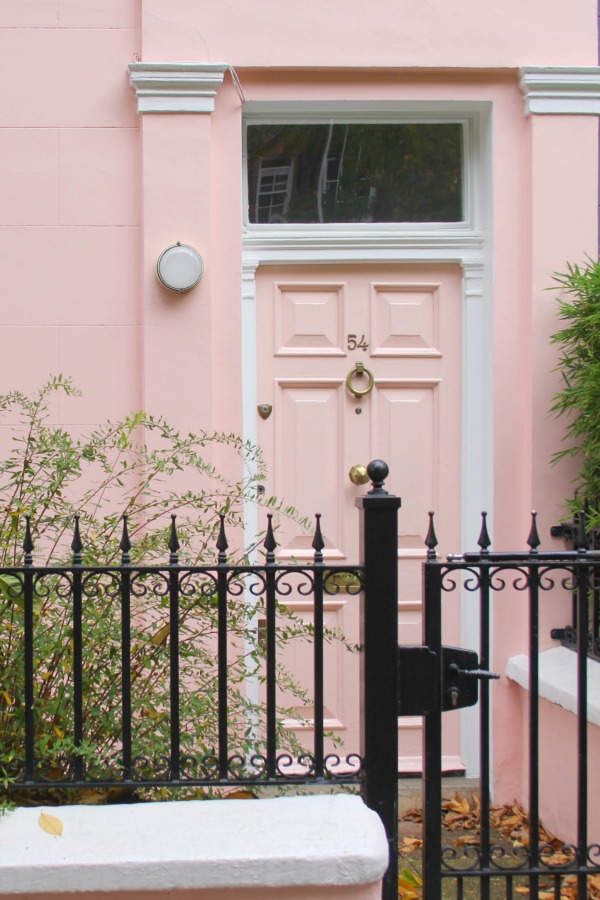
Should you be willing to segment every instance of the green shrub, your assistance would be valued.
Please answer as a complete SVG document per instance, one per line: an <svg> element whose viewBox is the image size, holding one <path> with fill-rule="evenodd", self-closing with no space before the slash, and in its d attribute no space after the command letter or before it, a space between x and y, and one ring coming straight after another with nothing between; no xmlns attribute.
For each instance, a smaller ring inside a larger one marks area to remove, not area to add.
<svg viewBox="0 0 600 900"><path fill-rule="evenodd" d="M243 503L262 501L269 511L301 520L297 512L272 498L262 499L258 487L266 472L259 450L232 434L180 434L163 419L139 413L99 428L85 438L73 436L67 428L48 425L49 403L55 391L67 396L79 394L69 380L58 375L29 397L15 391L0 397L0 412L12 416L13 449L0 463L0 567L22 566L24 516L30 516L35 565L71 565L74 521L78 515L84 566L118 566L124 513L127 517L132 563L167 565L171 515L176 513L181 565L215 565L216 541L222 516L230 534L241 534ZM73 614L69 574L51 570L36 582L34 607L35 747L48 778L59 778L66 758L83 756L91 774L118 777L122 740L121 598L118 583L109 571L83 575L83 635L84 741L75 746L73 735ZM135 576L131 585L132 611L130 647L134 742L139 774L156 775L164 768L169 735L169 589L164 574L148 573ZM214 580L194 574L181 582L179 621L180 646L181 756L214 757L217 747L217 609ZM264 705L246 690L251 675L259 686L264 679L264 650L258 637L257 620L265 610L262 596L249 607L241 581L230 597L228 611L230 752L246 757L264 746ZM0 773L6 781L19 770L16 761L24 755L23 604L22 575L0 573ZM282 608L278 634L278 653L291 639L312 640L312 627ZM292 706L309 704L305 690L280 666L278 674L281 694L288 708L279 713L294 718ZM226 477L206 458L215 447L235 453L239 478ZM300 750L291 735L279 728L282 749ZM339 639L337 632L327 631L327 640Z"/></svg>
<svg viewBox="0 0 600 900"><path fill-rule="evenodd" d="M555 395L551 409L555 414L568 416L565 433L568 446L555 454L555 460L574 455L582 462L576 482L576 497L568 504L572 514L578 512L586 502L589 507L589 526L600 526L600 262L589 260L585 265L569 264L565 273L555 273L553 277L560 287L561 295L558 299L558 314L564 325L552 338L552 342L560 347L561 353L557 368L564 380L564 388Z"/></svg>

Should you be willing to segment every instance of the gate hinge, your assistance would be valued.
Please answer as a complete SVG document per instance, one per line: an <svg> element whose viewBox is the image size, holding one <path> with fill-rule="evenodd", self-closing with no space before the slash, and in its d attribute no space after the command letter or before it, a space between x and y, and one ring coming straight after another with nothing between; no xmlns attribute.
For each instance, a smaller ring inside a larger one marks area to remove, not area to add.
<svg viewBox="0 0 600 900"><path fill-rule="evenodd" d="M478 655L475 651L451 647L442 647L441 664L438 681L437 672L437 656L428 646L398 646L398 687L399 691L398 716L415 716L426 715L435 711L448 711L476 705L478 699L478 681L499 678L496 674L480 669Z"/></svg>

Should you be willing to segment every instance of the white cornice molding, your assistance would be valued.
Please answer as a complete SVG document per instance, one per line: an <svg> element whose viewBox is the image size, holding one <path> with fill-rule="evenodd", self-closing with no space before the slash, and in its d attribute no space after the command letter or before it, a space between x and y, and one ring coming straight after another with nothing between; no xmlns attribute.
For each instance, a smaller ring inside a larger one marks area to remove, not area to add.
<svg viewBox="0 0 600 900"><path fill-rule="evenodd" d="M520 69L520 86L524 96L526 115L543 114L600 115L600 67L596 66L575 67L545 66L525 66Z"/></svg>
<svg viewBox="0 0 600 900"><path fill-rule="evenodd" d="M435 228L420 234L404 230L371 225L367 227L355 226L321 226L313 227L288 225L283 227L269 226L248 226L243 236L243 258L253 264L336 263L348 262L353 263L398 261L420 261L455 262L472 261L476 265L483 256L483 235L479 232L456 229L455 231Z"/></svg>
<svg viewBox="0 0 600 900"><path fill-rule="evenodd" d="M138 113L213 113L216 93L224 78L229 65L222 63L181 62L156 63L147 62L129 63L130 80L137 94L138 106Z"/></svg>

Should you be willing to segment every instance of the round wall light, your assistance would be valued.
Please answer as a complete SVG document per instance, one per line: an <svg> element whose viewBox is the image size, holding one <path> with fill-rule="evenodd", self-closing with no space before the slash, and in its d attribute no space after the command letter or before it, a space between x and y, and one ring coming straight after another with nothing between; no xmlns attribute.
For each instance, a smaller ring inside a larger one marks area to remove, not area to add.
<svg viewBox="0 0 600 900"><path fill-rule="evenodd" d="M191 290L201 279L204 269L203 261L199 253L191 246L178 242L163 251L157 261L157 275L161 283L170 290L181 293Z"/></svg>

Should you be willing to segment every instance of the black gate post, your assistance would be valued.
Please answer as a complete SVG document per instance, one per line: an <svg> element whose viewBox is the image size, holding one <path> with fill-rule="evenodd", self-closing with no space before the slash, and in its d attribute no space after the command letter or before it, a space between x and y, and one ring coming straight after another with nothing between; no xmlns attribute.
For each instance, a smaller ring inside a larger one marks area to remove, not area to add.
<svg viewBox="0 0 600 900"><path fill-rule="evenodd" d="M401 500L384 489L383 483L389 472L387 463L375 459L366 469L374 485L367 495L356 499L355 505L362 510L360 535L361 561L366 568L364 589L361 595L361 754L364 760L364 798L368 806L378 813L385 827L389 848L389 866L383 881L382 900L397 899L398 861L398 624L398 539L397 518Z"/></svg>

